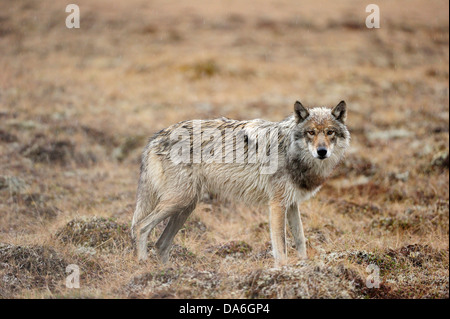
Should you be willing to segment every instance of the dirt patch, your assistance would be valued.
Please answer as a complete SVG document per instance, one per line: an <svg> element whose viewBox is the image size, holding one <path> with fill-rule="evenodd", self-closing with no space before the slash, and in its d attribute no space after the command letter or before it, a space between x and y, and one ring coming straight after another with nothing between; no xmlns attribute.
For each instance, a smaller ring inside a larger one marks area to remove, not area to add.
<svg viewBox="0 0 450 319"><path fill-rule="evenodd" d="M335 261L344 258L356 263L365 265L374 264L380 268L381 274L404 267L404 263L409 263L413 266L418 267L424 266L425 262L444 262L448 257L448 251L434 249L427 245L411 244L395 249L389 248L385 250L377 252L357 251L347 251L331 253L326 256L325 260L329 261L333 260Z"/></svg>
<svg viewBox="0 0 450 319"><path fill-rule="evenodd" d="M35 163L56 164L64 166L71 163L75 163L84 166L93 163L97 161L96 156L90 151L83 152L77 151L76 144L70 140L66 139L56 139L58 140L47 139L43 134L37 134L32 141L20 149L19 153L23 156L29 158Z"/></svg>
<svg viewBox="0 0 450 319"><path fill-rule="evenodd" d="M268 259L273 258L273 255L271 242L265 242L264 247L264 248L258 251L254 254L254 258L257 260Z"/></svg>
<svg viewBox="0 0 450 319"><path fill-rule="evenodd" d="M374 216L380 214L382 210L379 206L371 203L364 203L360 204L355 202L344 200L329 200L329 203L336 205L336 212L346 215L357 216Z"/></svg>
<svg viewBox="0 0 450 319"><path fill-rule="evenodd" d="M170 250L170 258L175 261L177 262L184 261L192 262L196 260L197 256L187 248L177 244L173 244Z"/></svg>
<svg viewBox="0 0 450 319"><path fill-rule="evenodd" d="M442 169L440 170L447 169L448 171L449 167L449 152L447 151L448 152L443 152L439 154L436 155L433 159L431 163L431 168L434 169Z"/></svg>
<svg viewBox="0 0 450 319"><path fill-rule="evenodd" d="M449 229L449 212L448 201L439 201L429 206L422 206L418 205L407 209L402 213L396 212L390 212L388 216L376 218L369 224L369 229L380 229L392 232L401 231L408 231L417 234L425 234L430 232L439 230L448 233Z"/></svg>
<svg viewBox="0 0 450 319"><path fill-rule="evenodd" d="M246 256L252 251L252 247L247 243L243 241L233 241L226 243L215 246L212 246L207 249L208 252L212 252L216 255L225 258L225 257L242 258Z"/></svg>
<svg viewBox="0 0 450 319"><path fill-rule="evenodd" d="M354 281L345 276L346 270L343 266L328 266L312 260L307 262L302 262L293 267L289 267L266 269L260 269L253 271L247 275L243 281L238 284L238 288L243 290L246 298L277 298L292 299L323 298L353 298L357 297L358 291Z"/></svg>
<svg viewBox="0 0 450 319"><path fill-rule="evenodd" d="M124 224L120 224L108 219L95 217L87 220L78 219L72 220L56 233L56 237L64 243L67 244L71 244L76 246L89 247L103 251L123 250L131 247L130 231L128 226Z"/></svg>
<svg viewBox="0 0 450 319"><path fill-rule="evenodd" d="M8 298L12 296L17 292L23 289L43 288L54 289L57 285L59 281L65 277L65 270L67 263L61 255L51 248L43 246L20 246L0 243L0 297Z"/></svg>
<svg viewBox="0 0 450 319"><path fill-rule="evenodd" d="M145 145L146 137L141 135L139 136L131 136L127 137L112 151L112 155L114 159L118 160L120 162L124 161L131 153L134 149L141 148Z"/></svg>
<svg viewBox="0 0 450 319"><path fill-rule="evenodd" d="M322 229L315 227L314 228L308 229L306 232L308 236L308 244L311 245L312 243L317 244L321 244L330 242L329 241L329 233L327 229Z"/></svg>
<svg viewBox="0 0 450 319"><path fill-rule="evenodd" d="M38 144L32 143L24 147L21 151L22 155L30 159L35 162L46 163L51 163L66 164L74 155L74 150L75 146L72 142L65 140L60 140L56 141L49 141L45 143Z"/></svg>
<svg viewBox="0 0 450 319"><path fill-rule="evenodd" d="M39 193L31 193L29 194L16 194L11 198L14 203L23 207L19 207L19 212L24 215L37 218L49 219L53 219L57 216L60 211L58 208L49 204L50 197L46 195Z"/></svg>
<svg viewBox="0 0 450 319"><path fill-rule="evenodd" d="M355 277L355 281L358 285L359 293L365 298L448 298L449 287L448 270L443 270L441 265L448 265L448 250L436 250L427 245L413 244L403 246L397 249L387 249L379 252L353 251L338 252L329 254L324 259L328 261L333 260L346 259L351 262L364 267L367 272L366 267L370 265L378 266L380 278L379 288L368 288L365 282L361 278Z"/></svg>
<svg viewBox="0 0 450 319"><path fill-rule="evenodd" d="M348 155L337 168L335 173L333 174L333 178L355 176L361 175L366 176L372 176L377 172L378 168L375 164L368 159L362 156Z"/></svg>
<svg viewBox="0 0 450 319"><path fill-rule="evenodd" d="M196 218L192 219L188 219L188 220L180 231L180 234L185 234L188 236L192 235L191 234L199 236L203 234L207 231L207 226L200 220Z"/></svg>
<svg viewBox="0 0 450 319"><path fill-rule="evenodd" d="M149 297L150 298L214 298L219 292L218 288L221 281L221 275L212 271L203 271L195 270L190 268L178 269L169 268L139 275L132 278L129 283L125 285L123 289L128 297L135 298Z"/></svg>
<svg viewBox="0 0 450 319"><path fill-rule="evenodd" d="M390 191L389 189L382 185L377 182L371 181L366 182L368 183L364 183L356 185L352 185L348 187L344 187L346 192L350 192L353 196L370 198L376 198L385 197L387 193L389 195ZM402 199L404 199L403 196Z"/></svg>
<svg viewBox="0 0 450 319"><path fill-rule="evenodd" d="M82 124L81 129L88 138L92 141L107 148L117 147L119 143L116 139L116 138L106 133L95 128L84 125L83 126Z"/></svg>
<svg viewBox="0 0 450 319"><path fill-rule="evenodd" d="M268 222L261 222L257 224L252 226L250 229L251 232L254 237L255 238L260 239L261 237L266 235L270 231L269 224Z"/></svg>
<svg viewBox="0 0 450 319"><path fill-rule="evenodd" d="M14 135L5 131L1 130L0 131L0 142L9 143L17 142L18 140L17 136Z"/></svg>
<svg viewBox="0 0 450 319"><path fill-rule="evenodd" d="M436 250L427 245L413 244L404 246L396 250L390 251L389 254L396 256L400 256L410 261L414 266L419 267L423 266L424 263L430 261L440 262L445 260L446 256L448 257L448 252Z"/></svg>

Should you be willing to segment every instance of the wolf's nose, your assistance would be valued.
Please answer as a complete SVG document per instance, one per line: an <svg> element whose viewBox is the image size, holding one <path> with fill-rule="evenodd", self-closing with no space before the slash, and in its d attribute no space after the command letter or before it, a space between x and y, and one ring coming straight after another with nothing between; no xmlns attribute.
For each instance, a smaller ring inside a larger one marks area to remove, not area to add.
<svg viewBox="0 0 450 319"><path fill-rule="evenodd" d="M327 149L323 147L321 147L317 149L317 153L320 159L324 159L326 157L327 153Z"/></svg>

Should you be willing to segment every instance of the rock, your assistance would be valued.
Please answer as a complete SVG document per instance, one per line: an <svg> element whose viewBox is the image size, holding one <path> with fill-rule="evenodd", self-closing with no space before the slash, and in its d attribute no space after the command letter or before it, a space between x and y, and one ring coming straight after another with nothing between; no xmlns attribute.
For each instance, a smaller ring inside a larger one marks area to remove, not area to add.
<svg viewBox="0 0 450 319"><path fill-rule="evenodd" d="M27 189L28 187L27 183L22 179L14 176L0 176L0 190L5 189L12 193L20 193Z"/></svg>

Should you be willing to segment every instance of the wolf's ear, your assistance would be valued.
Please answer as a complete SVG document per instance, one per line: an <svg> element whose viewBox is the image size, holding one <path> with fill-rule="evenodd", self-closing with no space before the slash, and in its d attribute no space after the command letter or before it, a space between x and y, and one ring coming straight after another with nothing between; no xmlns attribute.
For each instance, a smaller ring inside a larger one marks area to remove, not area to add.
<svg viewBox="0 0 450 319"><path fill-rule="evenodd" d="M340 103L333 108L331 112L332 114L336 119L337 120L343 123L345 123L347 115L347 110L346 103L345 101L341 101Z"/></svg>
<svg viewBox="0 0 450 319"><path fill-rule="evenodd" d="M309 113L307 109L298 101L296 101L294 107L294 113L296 122L299 123L303 122L309 115Z"/></svg>

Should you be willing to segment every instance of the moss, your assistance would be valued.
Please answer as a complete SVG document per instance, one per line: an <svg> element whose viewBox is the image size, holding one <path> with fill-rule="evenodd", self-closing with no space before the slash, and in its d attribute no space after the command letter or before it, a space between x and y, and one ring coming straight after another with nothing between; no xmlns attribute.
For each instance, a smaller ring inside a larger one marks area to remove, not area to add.
<svg viewBox="0 0 450 319"><path fill-rule="evenodd" d="M440 231L448 233L449 226L448 203L447 199L435 202L434 205L424 206L419 206L419 205L409 208L402 212L389 212L388 216L377 218L372 221L369 226L370 229L379 229L391 232L404 231L408 231L417 234L425 234L431 231Z"/></svg>
<svg viewBox="0 0 450 319"><path fill-rule="evenodd" d="M64 243L68 244L69 243L76 246L90 247L102 250L124 249L130 247L131 243L129 227L124 224L120 224L108 219L94 217L94 218L87 220L76 219L71 221L60 230L57 232L56 237Z"/></svg>
<svg viewBox="0 0 450 319"><path fill-rule="evenodd" d="M349 254L348 259L353 262L360 264L369 265L373 264L379 267L380 271L380 275L383 276L386 272L390 271L399 267L398 261L392 256L387 254L381 253L374 253L363 251L357 251Z"/></svg>
<svg viewBox="0 0 450 319"><path fill-rule="evenodd" d="M168 268L141 274L132 278L123 288L126 294L130 297L168 298L210 298L215 297L218 292L218 287L222 280L222 275L213 271L200 271L189 268L178 269Z"/></svg>
<svg viewBox="0 0 450 319"><path fill-rule="evenodd" d="M357 297L357 289L354 278L348 275L352 272L342 265L331 266L315 261L301 262L294 267L286 266L282 268L261 269L255 270L246 275L242 280L238 282L238 288L243 290L246 298L281 298L285 299L322 298L346 298Z"/></svg>
<svg viewBox="0 0 450 319"><path fill-rule="evenodd" d="M242 257L246 256L252 251L252 247L247 243L243 241L233 241L226 243L213 248L214 251L215 249L215 255L217 255L221 257L233 256L234 257Z"/></svg>
<svg viewBox="0 0 450 319"><path fill-rule="evenodd" d="M50 247L42 246L22 246L0 243L0 297L11 297L17 292L23 289L46 288L53 290L56 286L58 281L65 277L65 269L68 264L60 254Z"/></svg>

